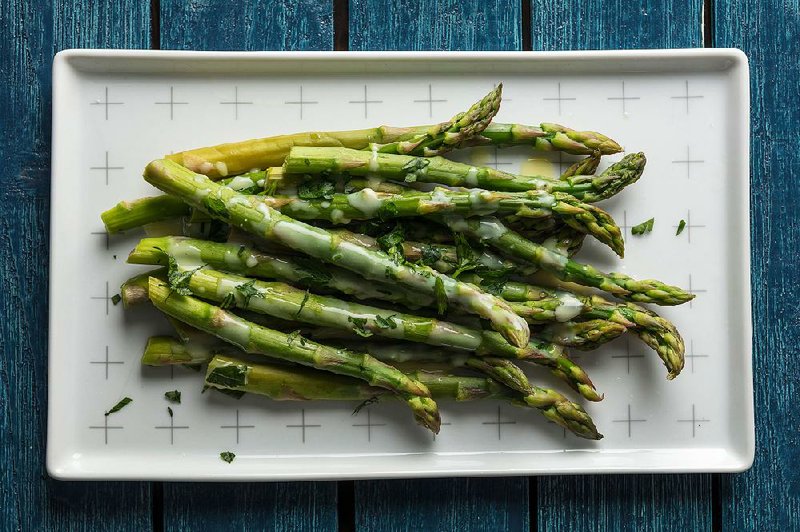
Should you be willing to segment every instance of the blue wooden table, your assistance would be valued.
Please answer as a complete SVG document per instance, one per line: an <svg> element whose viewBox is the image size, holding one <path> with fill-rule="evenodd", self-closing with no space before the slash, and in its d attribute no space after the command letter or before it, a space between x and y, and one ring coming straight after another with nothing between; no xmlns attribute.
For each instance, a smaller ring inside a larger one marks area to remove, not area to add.
<svg viewBox="0 0 800 532"><path fill-rule="evenodd" d="M797 392L800 327L796 302L800 299L800 231L795 214L800 205L800 0L393 0L241 0L150 0L0 0L0 353L0 530L146 530L232 529L489 530L721 530L795 530L800 527L800 489ZM111 483L58 482L48 478L45 469L47 349L51 60L58 50L77 47L218 50L537 50L687 47L740 47L750 56L752 76L752 257L757 453L753 469L740 475L654 475L252 484Z"/></svg>

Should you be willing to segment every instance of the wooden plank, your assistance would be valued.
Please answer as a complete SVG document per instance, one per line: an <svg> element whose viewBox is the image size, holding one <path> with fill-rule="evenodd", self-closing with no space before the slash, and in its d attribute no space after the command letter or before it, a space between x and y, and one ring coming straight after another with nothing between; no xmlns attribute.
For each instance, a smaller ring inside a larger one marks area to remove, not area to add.
<svg viewBox="0 0 800 532"><path fill-rule="evenodd" d="M479 479L452 479L355 482L354 492L356 529L370 530L528 530L528 478L501 479L483 478ZM521 33L522 21L520 4L500 1L428 0L424 1L402 0L388 4L377 0L353 0L350 5L350 50L520 50L522 43Z"/></svg>
<svg viewBox="0 0 800 532"><path fill-rule="evenodd" d="M164 531L203 530L270 530L277 531L336 530L336 484L331 482L290 483L219 483L205 484L165 483L164 488Z"/></svg>
<svg viewBox="0 0 800 532"><path fill-rule="evenodd" d="M797 104L800 100L800 68L797 58L800 53L800 5L797 0L734 0L727 2L714 2L714 45L721 47L738 47L748 54L751 72L751 246L751 263L754 327L753 351L757 451L754 467L742 475L720 476L722 530L796 530L800 528L800 476L797 465L800 454L797 435L800 418L795 399L798 382L797 362L800 330L792 303L800 298L800 233L797 229L796 213L800 207L800 156L796 150L800 118Z"/></svg>
<svg viewBox="0 0 800 532"><path fill-rule="evenodd" d="M455 531L459 530L478 531L529 531L528 502L528 479L523 477L511 478L474 478L380 481L361 481L355 483L355 523L357 529L370 531L403 530Z"/></svg>
<svg viewBox="0 0 800 532"><path fill-rule="evenodd" d="M629 0L607 0L600 2L589 0L578 0L570 2L552 2L548 0L531 0L531 25L533 50L672 48L703 47L702 24L703 0L658 0L633 5Z"/></svg>
<svg viewBox="0 0 800 532"><path fill-rule="evenodd" d="M251 0L234 2L223 0L200 0L189 2L181 0L161 0L161 49L202 50L331 50L333 46L333 13L332 0L297 2L293 0Z"/></svg>
<svg viewBox="0 0 800 532"><path fill-rule="evenodd" d="M671 530L710 529L712 516L712 488L710 475L641 476L568 476L539 478L537 487L538 521L539 530ZM533 50L689 47L702 46L701 16L702 0L662 0L635 7L625 0L597 2L590 0L556 4L543 0L532 0L531 21Z"/></svg>
<svg viewBox="0 0 800 532"><path fill-rule="evenodd" d="M521 3L501 0L399 0L389 3L379 0L350 0L350 50L520 50L522 42L521 30L522 24Z"/></svg>
<svg viewBox="0 0 800 532"><path fill-rule="evenodd" d="M0 57L3 63L0 73L0 159L0 277L0 350L4 359L0 375L0 486L0 530L143 530L151 527L150 489L147 483L94 483L60 482L48 478L45 469L48 290L50 146L50 111L51 63L54 52L69 47L148 47L149 37L149 10L146 2L120 1L30 2L26 0L11 0L0 9Z"/></svg>
<svg viewBox="0 0 800 532"><path fill-rule="evenodd" d="M227 50L329 50L333 44L332 1L298 3L289 0L234 2L218 0L202 0L189 3L177 0L161 0L160 39L162 49ZM332 530L336 528L336 483L310 482L304 483L243 484L239 483L189 484L165 483L163 487L164 530L268 529L273 530Z"/></svg>

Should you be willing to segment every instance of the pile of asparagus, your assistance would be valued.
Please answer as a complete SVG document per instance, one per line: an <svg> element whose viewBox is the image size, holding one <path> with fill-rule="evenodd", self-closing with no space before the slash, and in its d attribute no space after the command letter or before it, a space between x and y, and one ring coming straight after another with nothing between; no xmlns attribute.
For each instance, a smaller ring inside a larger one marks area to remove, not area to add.
<svg viewBox="0 0 800 532"><path fill-rule="evenodd" d="M601 156L623 151L617 143L601 134L544 123L539 127L491 122L500 107L502 84L470 108L442 124L286 135L185 151L148 164L143 178L167 195L122 202L101 215L109 234L144 226L147 234L129 255L128 262L159 267L124 283L120 294L126 308L149 301L175 325L175 337L150 337L141 362L149 366L206 364L205 385L231 394L256 393L278 400L345 400L366 403L392 398L406 402L417 421L435 433L440 429L439 398L461 401L493 398L538 410L546 418L586 439L602 438L584 408L556 391L533 385L521 365L544 367L587 400L603 399L584 370L569 358L566 348L590 350L627 332L634 335L657 352L672 379L684 368L684 344L674 325L638 303L677 305L691 300L693 294L655 280L638 280L619 273L605 273L573 259L587 236L592 236L623 257L624 238L611 216L595 205L640 179L646 162L643 153L632 153L595 176ZM522 146L585 156L558 178L520 175L454 162L441 156L452 150L480 146Z"/></svg>

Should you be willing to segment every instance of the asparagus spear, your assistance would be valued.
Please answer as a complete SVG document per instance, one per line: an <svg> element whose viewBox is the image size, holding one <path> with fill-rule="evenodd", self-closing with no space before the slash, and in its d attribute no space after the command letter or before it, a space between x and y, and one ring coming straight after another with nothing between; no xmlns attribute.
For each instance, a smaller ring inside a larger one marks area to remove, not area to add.
<svg viewBox="0 0 800 532"><path fill-rule="evenodd" d="M505 342L499 334L491 331L484 331L430 318L401 313L313 294L282 283L268 283L249 279L206 268L191 271L186 288L196 295L229 306L233 306L286 320L295 320L313 325L344 330L361 337L378 336L472 351L482 355L527 359L549 368L572 387L595 399L597 394L585 373L567 358L562 351L533 338L524 348L516 348Z"/></svg>
<svg viewBox="0 0 800 532"><path fill-rule="evenodd" d="M364 401L387 396L386 391L346 377L334 376L304 368L248 363L234 358L217 355L210 362L206 375L206 386L264 395L275 400L339 400ZM487 378L463 377L434 372L418 371L411 374L414 378L425 382L436 398L463 401L482 399L501 399L519 406L528 406L537 409L550 420L584 438L593 439L602 438L591 419L581 407L554 391L534 386L526 396L508 389Z"/></svg>
<svg viewBox="0 0 800 532"><path fill-rule="evenodd" d="M154 222L188 215L191 209L180 199L167 195L160 196L146 197L131 201L123 201L101 214L101 218L104 223L106 230L110 235L145 225Z"/></svg>
<svg viewBox="0 0 800 532"><path fill-rule="evenodd" d="M571 176L563 180L554 180L536 176L521 176L488 167L476 167L439 157L420 157L334 147L293 147L287 156L284 165L285 172L292 174L346 173L350 175L411 182L435 183L455 187L466 187L511 192L521 192L533 190L543 190L550 193L559 192L569 194L586 202L593 202L613 196L626 186L636 181L641 176L646 160L643 153L630 154L598 176Z"/></svg>
<svg viewBox="0 0 800 532"><path fill-rule="evenodd" d="M264 197L264 203L286 215L299 220L315 220L322 219L337 223L347 223L351 220L383 219L436 214L459 214L469 216L492 214L512 214L523 217L538 218L557 217L578 231L592 235L622 256L624 244L620 230L609 215L603 210L580 201L568 194L533 191L513 193L483 191L476 189L467 193L453 192L443 188L437 188L431 193L413 192L400 195L379 193L367 188L350 194L332 194L329 199L315 199L307 200L289 197Z"/></svg>
<svg viewBox="0 0 800 532"><path fill-rule="evenodd" d="M572 154L581 155L587 155L597 152L606 155L622 152L622 147L613 140L602 134L590 131L577 131L561 125L552 123L541 123L539 127L516 124L506 124L493 122L478 136L469 140L468 145L487 145L506 146L529 145L540 151L561 151Z"/></svg>
<svg viewBox="0 0 800 532"><path fill-rule="evenodd" d="M624 334L629 329L624 325L603 319L594 319L588 321L576 322L552 323L540 328L536 332L537 336L557 344L583 350L592 350Z"/></svg>
<svg viewBox="0 0 800 532"><path fill-rule="evenodd" d="M695 295L676 287L667 285L656 280L637 280L620 273L604 273L587 264L578 263L559 253L529 240L510 230L495 218L470 219L454 216L444 216L441 220L454 231L465 233L500 250L509 255L532 263L562 280L600 289L622 299L630 301L666 305L677 305L693 299Z"/></svg>
<svg viewBox="0 0 800 532"><path fill-rule="evenodd" d="M404 375L394 368L376 360L371 356L333 348L310 341L298 336L292 336L257 325L224 310L194 298L173 292L167 284L151 277L148 289L150 299L159 310L196 328L212 334L250 353L261 354L364 380L373 386L378 386L393 391L410 406L418 423L437 433L441 424L436 403L431 399L429 390L419 382Z"/></svg>
<svg viewBox="0 0 800 532"><path fill-rule="evenodd" d="M286 246L357 273L370 280L377 281L391 280L424 294L435 295L441 307L451 303L491 321L492 326L514 345L521 347L527 344L530 336L527 323L511 311L506 302L471 285L459 282L430 268L400 263L384 253L371 251L337 239L328 231L308 225L281 214L256 197L242 195L227 187L218 185L202 175L196 174L172 161L152 161L145 170L145 179L155 186L178 197L213 216L259 236L277 241Z"/></svg>
<svg viewBox="0 0 800 532"><path fill-rule="evenodd" d="M589 175L594 174L599 166L602 154L598 150L598 152L593 153L587 157L576 162L566 169L561 175L559 179L564 180L570 177L581 175Z"/></svg>
<svg viewBox="0 0 800 532"><path fill-rule="evenodd" d="M399 128L387 126L361 130L330 132L312 132L263 138L190 150L166 156L166 158L214 179L241 173L253 168L280 167L291 146L339 146L362 149L373 143L381 144L381 150L422 155L429 153L439 153L458 146L472 136L479 134L488 124L499 108L502 85L498 86L464 113L460 113L448 121L440 124L410 128Z"/></svg>
<svg viewBox="0 0 800 532"><path fill-rule="evenodd" d="M403 288L379 283L365 283L363 279L345 270L332 266L324 266L314 260L303 257L279 256L261 252L243 244L214 242L179 237L142 238L128 257L128 262L136 264L167 265L170 254L180 261L195 261L213 268L229 271L250 277L277 279L316 290L329 289L361 299L376 299L402 304L411 308L434 305L434 298L420 294L412 294Z"/></svg>

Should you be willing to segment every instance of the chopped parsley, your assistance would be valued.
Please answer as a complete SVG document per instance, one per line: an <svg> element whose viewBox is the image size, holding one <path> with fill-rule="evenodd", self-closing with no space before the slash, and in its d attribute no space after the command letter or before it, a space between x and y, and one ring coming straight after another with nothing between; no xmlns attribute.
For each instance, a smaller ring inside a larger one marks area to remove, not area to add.
<svg viewBox="0 0 800 532"><path fill-rule="evenodd" d="M332 277L329 271L320 263L307 257L294 257L293 261L301 267L298 270L301 275L299 283L312 287L326 287L329 283Z"/></svg>
<svg viewBox="0 0 800 532"><path fill-rule="evenodd" d="M242 296L244 300L243 303L243 307L249 306L250 299L254 297L259 298L264 298L264 294L254 287L256 280L251 280L251 281L237 285L235 288Z"/></svg>
<svg viewBox="0 0 800 532"><path fill-rule="evenodd" d="M245 385L247 382L247 367L243 364L232 364L224 366L216 367L206 376L206 382L213 384L217 384L226 387L236 387Z"/></svg>
<svg viewBox="0 0 800 532"><path fill-rule="evenodd" d="M650 219L646 221L632 227L631 230L633 235L642 235L651 232L653 228L654 224L654 218L650 218Z"/></svg>
<svg viewBox="0 0 800 532"><path fill-rule="evenodd" d="M456 251L458 263L455 270L451 273L451 277L456 278L463 273L473 270L480 266L480 263L476 255L474 250L464 235L456 232L454 235L456 247Z"/></svg>
<svg viewBox="0 0 800 532"><path fill-rule="evenodd" d="M403 225L398 222L393 229L387 233L377 238L377 242L381 249L390 256L395 263L401 264L404 259L404 255L402 245L405 239L405 231Z"/></svg>
<svg viewBox="0 0 800 532"><path fill-rule="evenodd" d="M365 327L368 321L366 318L355 318L351 316L348 316L348 321L353 324L353 331L358 335L364 337L369 337L374 334Z"/></svg>
<svg viewBox="0 0 800 532"><path fill-rule="evenodd" d="M172 407L167 407L167 410L170 417L171 419L174 416L173 411L171 408Z"/></svg>
<svg viewBox="0 0 800 532"><path fill-rule="evenodd" d="M680 235L684 230L686 226L686 221L682 219L681 219L677 227L676 236Z"/></svg>
<svg viewBox="0 0 800 532"><path fill-rule="evenodd" d="M431 266L437 262L441 259L443 255L440 249L435 246L426 244L421 247L421 257L418 263L425 266Z"/></svg>
<svg viewBox="0 0 800 532"><path fill-rule="evenodd" d="M192 270L180 270L177 261L172 255L168 255L168 270L167 281L171 292L186 296L193 294L189 288L189 284L194 273L204 266L201 266Z"/></svg>
<svg viewBox="0 0 800 532"><path fill-rule="evenodd" d="M122 299L121 295L119 294L115 294L111 299L112 304L116 306Z"/></svg>
<svg viewBox="0 0 800 532"><path fill-rule="evenodd" d="M435 294L437 307L437 311L439 315L443 315L447 311L448 303L447 295L445 289L444 284L441 278L437 276L435 282Z"/></svg>
<svg viewBox="0 0 800 532"><path fill-rule="evenodd" d="M353 411L352 415L358 415L363 408L369 406L378 402L379 400L379 396L374 396L365 400L355 407L354 411Z"/></svg>
<svg viewBox="0 0 800 532"><path fill-rule="evenodd" d="M511 271L510 269L491 270L488 269L477 272L481 279L480 286L485 291L494 295L500 296L507 282L508 282Z"/></svg>
<svg viewBox="0 0 800 532"><path fill-rule="evenodd" d="M384 221L388 219L395 218L399 215L399 211L396 205L393 201L386 201L380 206L376 212L376 214L379 220Z"/></svg>
<svg viewBox="0 0 800 532"><path fill-rule="evenodd" d="M427 167L430 163L430 159L423 157L416 157L404 165L402 169L405 173L404 181L409 183L417 181L418 177L423 176L425 173Z"/></svg>
<svg viewBox="0 0 800 532"><path fill-rule="evenodd" d="M390 315L385 318L379 315L376 315L375 320L377 326L382 329L397 329L397 324L395 320L395 315Z"/></svg>
<svg viewBox="0 0 800 532"><path fill-rule="evenodd" d="M104 416L109 416L109 415L117 412L132 402L132 399L129 397L125 397L112 407L109 411L105 412Z"/></svg>
<svg viewBox="0 0 800 532"><path fill-rule="evenodd" d="M224 201L219 198L212 196L208 195L203 198L203 204L209 214L213 216L227 219L229 215L228 211L225 205Z"/></svg>
<svg viewBox="0 0 800 532"><path fill-rule="evenodd" d="M295 313L295 318L297 318L301 313L310 297L310 293L307 289L304 296L304 297L300 305L296 314Z"/></svg>
<svg viewBox="0 0 800 532"><path fill-rule="evenodd" d="M181 404L181 392L176 389L177 390L169 391L165 392L164 397L168 400L174 403Z"/></svg>
<svg viewBox="0 0 800 532"><path fill-rule="evenodd" d="M235 305L236 301L234 292L229 292L225 296L220 303L220 308L225 309L231 308Z"/></svg>
<svg viewBox="0 0 800 532"><path fill-rule="evenodd" d="M335 192L335 185L333 182L324 180L305 181L299 185L297 191L297 195L300 199L305 200L323 199L330 200Z"/></svg>
<svg viewBox="0 0 800 532"><path fill-rule="evenodd" d="M224 461L230 464L234 460L236 456L233 452L226 451L220 453L220 458Z"/></svg>

